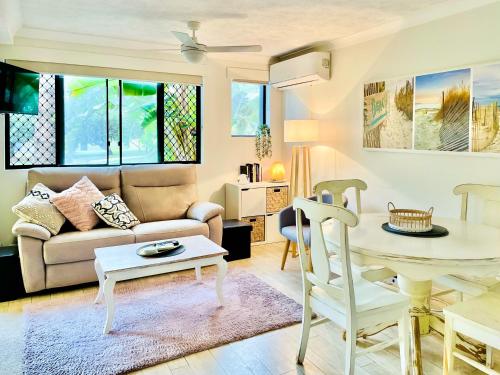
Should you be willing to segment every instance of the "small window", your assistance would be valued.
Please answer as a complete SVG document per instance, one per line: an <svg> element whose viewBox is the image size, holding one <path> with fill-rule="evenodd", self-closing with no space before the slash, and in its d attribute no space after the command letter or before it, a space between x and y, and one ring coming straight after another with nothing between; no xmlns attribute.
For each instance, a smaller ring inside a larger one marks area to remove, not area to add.
<svg viewBox="0 0 500 375"><path fill-rule="evenodd" d="M266 113L267 101L267 87L265 84L244 82L233 81L231 90L232 102L232 136L255 136L259 125L267 123Z"/></svg>

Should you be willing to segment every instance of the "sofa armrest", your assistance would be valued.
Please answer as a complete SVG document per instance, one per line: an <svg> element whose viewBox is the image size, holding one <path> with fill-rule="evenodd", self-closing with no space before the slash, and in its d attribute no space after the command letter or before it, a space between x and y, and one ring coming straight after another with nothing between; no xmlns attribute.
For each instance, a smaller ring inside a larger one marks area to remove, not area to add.
<svg viewBox="0 0 500 375"><path fill-rule="evenodd" d="M12 232L14 235L19 236L29 237L45 241L49 240L51 238L51 234L49 230L37 224L29 223L25 221L20 219L13 225Z"/></svg>
<svg viewBox="0 0 500 375"><path fill-rule="evenodd" d="M43 241L32 237L22 236L22 235L18 237L18 245L23 281L26 292L30 293L42 290L46 288L45 279L45 264L43 256Z"/></svg>
<svg viewBox="0 0 500 375"><path fill-rule="evenodd" d="M202 222L206 222L215 217L220 215L224 212L224 208L218 204L210 202L194 202L189 208L187 214L187 218L198 220Z"/></svg>
<svg viewBox="0 0 500 375"><path fill-rule="evenodd" d="M209 239L211 240L220 246L222 242L223 232L223 223L221 215L218 215L208 220L207 222L209 229Z"/></svg>

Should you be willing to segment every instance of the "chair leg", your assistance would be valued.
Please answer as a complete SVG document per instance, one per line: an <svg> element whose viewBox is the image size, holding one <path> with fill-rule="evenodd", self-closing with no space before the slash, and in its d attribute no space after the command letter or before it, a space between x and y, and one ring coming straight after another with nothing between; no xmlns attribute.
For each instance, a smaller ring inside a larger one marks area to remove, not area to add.
<svg viewBox="0 0 500 375"><path fill-rule="evenodd" d="M298 353L297 358L297 363L302 364L304 360L306 352L309 336L311 325L312 311L310 305L309 298L309 293L310 289L306 289L305 291L303 307L303 312L302 323L300 344Z"/></svg>
<svg viewBox="0 0 500 375"><path fill-rule="evenodd" d="M357 333L357 329L351 325L350 327L347 327L346 334L346 341L345 364L345 368L344 375L354 375L355 371L355 363L356 349Z"/></svg>
<svg viewBox="0 0 500 375"><path fill-rule="evenodd" d="M284 268L287 258L289 250L290 244L290 240L287 239L285 245L282 257L281 270L284 270Z"/></svg>
<svg viewBox="0 0 500 375"><path fill-rule="evenodd" d="M443 368L443 375L449 375L454 373L454 359L453 352L455 348L456 342L456 333L454 332L452 319L446 317L445 321L444 338Z"/></svg>
<svg viewBox="0 0 500 375"><path fill-rule="evenodd" d="M402 373L404 375L410 375L411 352L410 347L410 327L409 316L408 311L404 311L402 317L398 323L399 340L400 352L400 357Z"/></svg>
<svg viewBox="0 0 500 375"><path fill-rule="evenodd" d="M295 258L299 255L298 250L297 252L297 247L298 247L296 242L292 242L291 247L292 245L292 257Z"/></svg>
<svg viewBox="0 0 500 375"><path fill-rule="evenodd" d="M486 364L485 362L486 367L491 368L493 368L494 365L493 360L493 347L492 347L488 345L486 347Z"/></svg>

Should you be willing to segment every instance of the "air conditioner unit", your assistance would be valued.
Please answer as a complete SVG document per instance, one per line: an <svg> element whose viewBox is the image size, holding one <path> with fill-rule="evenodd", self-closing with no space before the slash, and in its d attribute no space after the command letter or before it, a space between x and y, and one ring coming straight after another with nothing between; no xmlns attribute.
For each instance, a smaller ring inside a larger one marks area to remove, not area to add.
<svg viewBox="0 0 500 375"><path fill-rule="evenodd" d="M330 52L312 52L270 65L270 84L274 87L280 89L287 89L296 87L302 85L310 85L320 83L330 79Z"/></svg>

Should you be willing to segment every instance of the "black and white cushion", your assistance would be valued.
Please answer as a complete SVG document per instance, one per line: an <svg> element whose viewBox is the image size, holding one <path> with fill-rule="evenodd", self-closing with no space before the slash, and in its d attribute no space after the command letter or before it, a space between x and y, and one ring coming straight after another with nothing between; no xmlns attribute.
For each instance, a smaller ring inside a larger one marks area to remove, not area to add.
<svg viewBox="0 0 500 375"><path fill-rule="evenodd" d="M124 230L140 224L140 222L137 218L126 205L118 194L114 193L92 204L92 206L95 212L104 222L110 226Z"/></svg>

